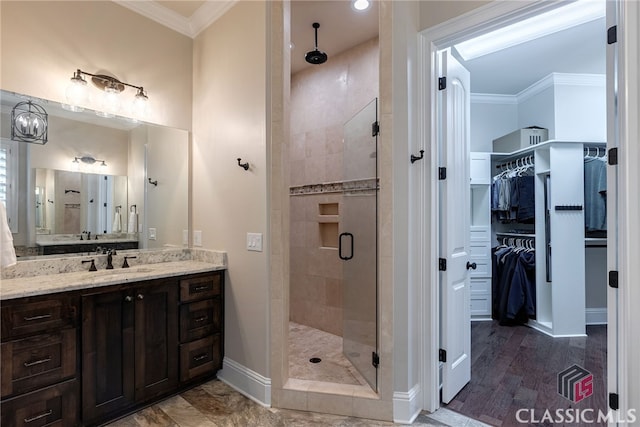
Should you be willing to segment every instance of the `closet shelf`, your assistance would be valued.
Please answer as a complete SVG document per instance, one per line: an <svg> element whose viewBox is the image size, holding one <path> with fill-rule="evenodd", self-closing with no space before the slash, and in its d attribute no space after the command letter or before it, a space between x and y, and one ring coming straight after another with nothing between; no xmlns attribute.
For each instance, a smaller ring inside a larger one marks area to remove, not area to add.
<svg viewBox="0 0 640 427"><path fill-rule="evenodd" d="M514 233L504 232L506 233L500 232L496 232L496 236L505 237L512 237L531 238L535 238L535 234L533 233Z"/></svg>
<svg viewBox="0 0 640 427"><path fill-rule="evenodd" d="M582 145L586 147L591 147L606 146L606 142L590 141L576 141L554 140L547 140L549 141L542 142L538 144L529 146L513 152L507 153L492 152L491 155L493 159L507 160L511 157L516 157L520 156L524 154L530 153L542 148L546 148L554 144L578 144Z"/></svg>

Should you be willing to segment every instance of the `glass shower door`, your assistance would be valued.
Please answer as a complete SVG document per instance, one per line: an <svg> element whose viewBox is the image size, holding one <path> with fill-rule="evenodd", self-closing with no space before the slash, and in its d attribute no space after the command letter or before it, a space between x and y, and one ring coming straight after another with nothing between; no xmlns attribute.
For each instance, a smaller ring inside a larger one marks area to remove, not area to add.
<svg viewBox="0 0 640 427"><path fill-rule="evenodd" d="M345 355L373 389L377 391L377 294L377 198L378 190L377 167L377 98L370 103L344 125L344 141L343 156L344 188L341 212L339 244L339 255L343 265L343 351Z"/></svg>

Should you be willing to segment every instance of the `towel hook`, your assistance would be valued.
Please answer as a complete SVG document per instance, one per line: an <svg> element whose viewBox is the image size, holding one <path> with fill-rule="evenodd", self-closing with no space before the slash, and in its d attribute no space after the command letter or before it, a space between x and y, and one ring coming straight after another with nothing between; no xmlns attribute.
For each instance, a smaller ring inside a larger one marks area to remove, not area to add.
<svg viewBox="0 0 640 427"><path fill-rule="evenodd" d="M249 162L241 163L241 158L237 158L238 166L243 167L245 171L249 169Z"/></svg>
<svg viewBox="0 0 640 427"><path fill-rule="evenodd" d="M410 160L412 164L417 161L423 159L424 155L424 150L419 150L420 156L416 156L412 154L411 153Z"/></svg>
<svg viewBox="0 0 640 427"><path fill-rule="evenodd" d="M149 178L148 179L149 184L151 184L155 186L159 185L158 184L158 181L157 180L153 181L151 180L153 179Z"/></svg>

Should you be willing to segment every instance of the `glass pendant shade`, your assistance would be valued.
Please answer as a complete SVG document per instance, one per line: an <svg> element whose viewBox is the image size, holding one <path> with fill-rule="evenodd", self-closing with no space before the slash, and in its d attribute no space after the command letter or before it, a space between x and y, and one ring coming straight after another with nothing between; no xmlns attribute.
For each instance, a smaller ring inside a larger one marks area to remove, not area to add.
<svg viewBox="0 0 640 427"><path fill-rule="evenodd" d="M116 113L118 113L120 109L120 93L117 89L110 87L105 87L104 91L101 97L100 110L96 113L100 116L105 117L114 117Z"/></svg>
<svg viewBox="0 0 640 427"><path fill-rule="evenodd" d="M65 93L68 105L67 104L66 108L72 111L81 111L85 108L82 106L87 104L88 100L88 93L87 82L80 75L74 74L68 87L67 88Z"/></svg>
<svg viewBox="0 0 640 427"><path fill-rule="evenodd" d="M135 96L132 105L132 113L134 118L138 119L142 119L146 116L148 105L148 98L141 88Z"/></svg>

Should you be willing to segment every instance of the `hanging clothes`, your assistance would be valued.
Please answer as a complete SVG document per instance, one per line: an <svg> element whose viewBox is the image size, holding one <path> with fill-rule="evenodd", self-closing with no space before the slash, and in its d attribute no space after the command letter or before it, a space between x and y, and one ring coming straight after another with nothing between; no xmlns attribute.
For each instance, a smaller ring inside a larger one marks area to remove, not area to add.
<svg viewBox="0 0 640 427"><path fill-rule="evenodd" d="M503 325L525 324L529 318L535 318L536 309L535 282L535 250L517 246L507 246L503 245L492 249L492 317L497 320Z"/></svg>
<svg viewBox="0 0 640 427"><path fill-rule="evenodd" d="M491 203L493 215L497 221L504 223L514 222L525 223L534 223L535 219L535 183L533 173L533 163L528 163L524 159L520 165L519 160L516 165L508 168L499 174L493 177L492 183L491 194L492 199ZM510 167L513 162L509 162Z"/></svg>

